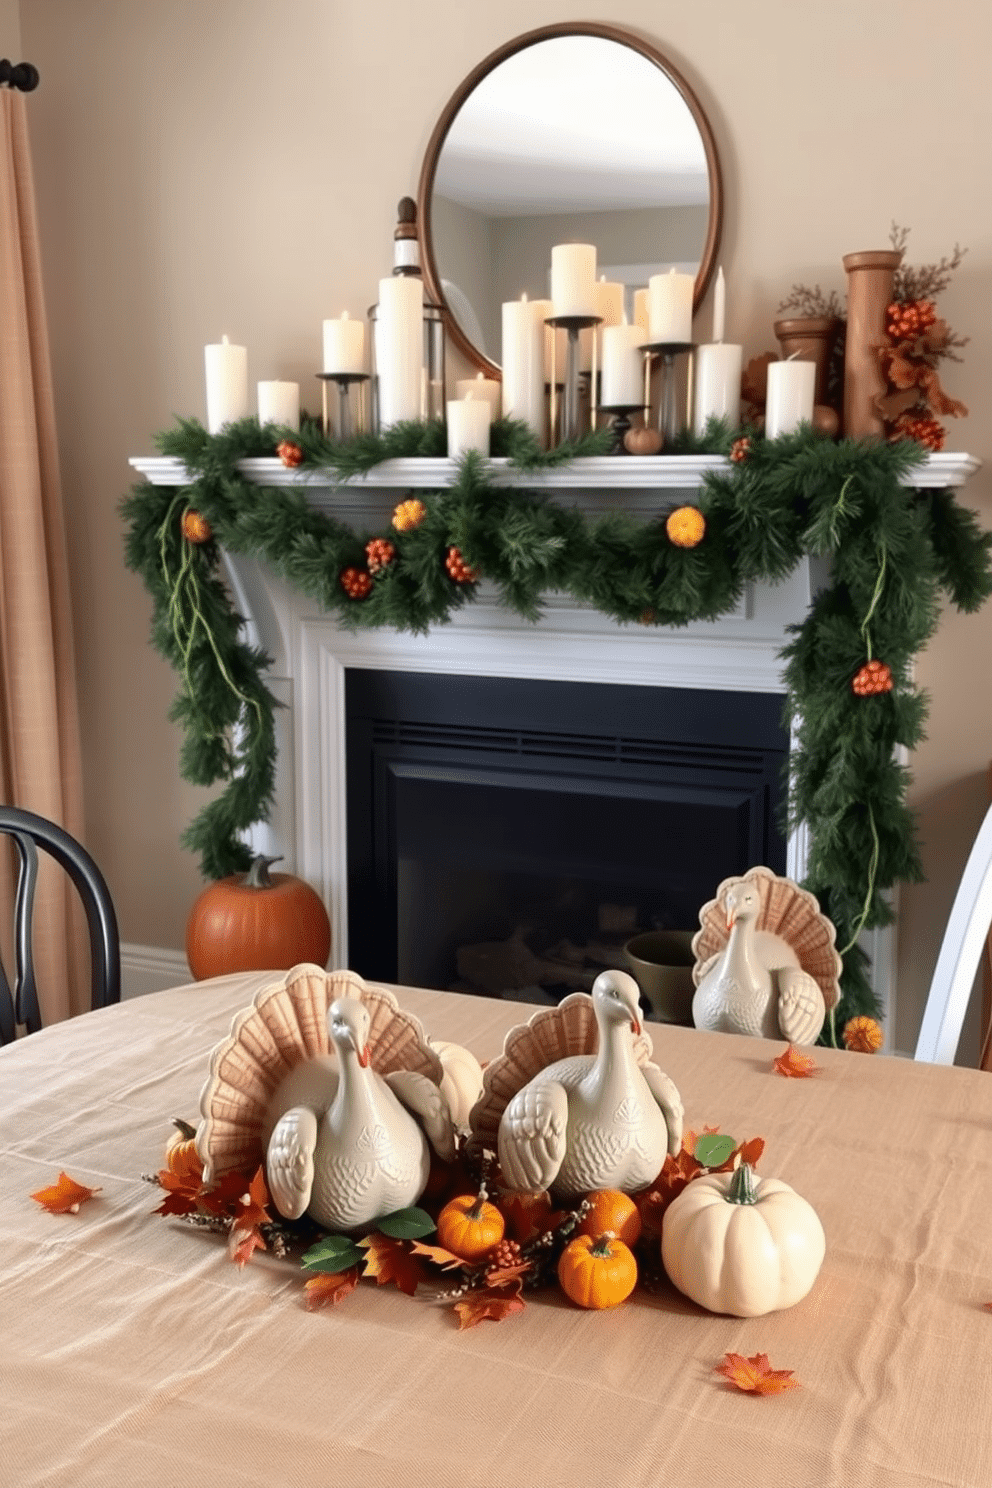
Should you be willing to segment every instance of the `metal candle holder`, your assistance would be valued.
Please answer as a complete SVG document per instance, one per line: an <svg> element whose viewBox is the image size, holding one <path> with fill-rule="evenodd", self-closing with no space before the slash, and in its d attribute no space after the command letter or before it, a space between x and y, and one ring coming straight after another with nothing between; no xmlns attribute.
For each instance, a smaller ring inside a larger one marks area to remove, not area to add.
<svg viewBox="0 0 992 1488"><path fill-rule="evenodd" d="M694 352L694 342L659 342L645 344L642 348L645 358L645 421L649 422L650 402L650 376L654 356L660 356L662 367L662 383L659 404L658 428L666 445L680 434L689 422L689 415L683 420L677 403L675 379L675 358L683 352ZM687 403L690 409L692 401L693 363L690 355Z"/></svg>
<svg viewBox="0 0 992 1488"><path fill-rule="evenodd" d="M360 385L370 379L367 373L323 373L316 374L322 382L322 430L326 438L330 432L330 425L328 405L328 382L336 382L338 391L337 433L338 439L349 439L363 425L361 410L357 419L353 417L350 396L350 385L355 384Z"/></svg>
<svg viewBox="0 0 992 1488"><path fill-rule="evenodd" d="M610 453L617 455L628 453L624 440L626 434L631 427L630 413L641 411L642 404L600 405L600 412L611 415L611 429L615 440Z"/></svg>
<svg viewBox="0 0 992 1488"><path fill-rule="evenodd" d="M567 332L566 360L564 384L564 403L562 421L562 441L577 441L581 433L579 374L579 331L601 324L602 317L595 315L550 316L545 323L556 328L564 328ZM557 370L555 366L555 338L552 336L551 397L550 420L552 435L557 422ZM593 361L591 378L592 396L592 418L595 422L596 345L593 337Z"/></svg>

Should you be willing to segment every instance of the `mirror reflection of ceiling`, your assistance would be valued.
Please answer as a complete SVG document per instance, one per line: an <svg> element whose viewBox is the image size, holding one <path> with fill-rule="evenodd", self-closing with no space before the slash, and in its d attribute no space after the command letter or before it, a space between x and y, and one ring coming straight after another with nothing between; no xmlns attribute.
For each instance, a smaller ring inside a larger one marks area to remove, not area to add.
<svg viewBox="0 0 992 1488"><path fill-rule="evenodd" d="M709 192L707 161L697 125L678 90L651 61L632 49L598 37L575 36L547 40L509 57L480 82L459 111L446 137L435 177L435 191L455 202L492 217L708 204Z"/></svg>
<svg viewBox="0 0 992 1488"><path fill-rule="evenodd" d="M508 55L480 77L454 114L440 144L428 203L433 273L448 311L473 351L497 368L501 357L501 304L525 294L532 299L549 297L550 249L559 242L591 242L597 246L599 274L625 285L627 317L633 318L633 290L668 268L698 272L713 210L709 161L700 128L680 90L661 66L631 44L601 36L581 34L542 38Z"/></svg>

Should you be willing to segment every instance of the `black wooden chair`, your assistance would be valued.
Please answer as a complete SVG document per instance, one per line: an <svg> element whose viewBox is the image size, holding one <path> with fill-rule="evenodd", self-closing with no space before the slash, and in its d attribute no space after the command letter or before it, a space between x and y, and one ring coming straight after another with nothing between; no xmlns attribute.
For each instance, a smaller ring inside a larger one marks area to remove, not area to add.
<svg viewBox="0 0 992 1488"><path fill-rule="evenodd" d="M14 910L14 941L15 975L13 993L4 968L0 964L0 1045L14 1040L18 1023L29 1033L37 1032L41 1024L33 958L31 928L38 869L38 848L42 849L66 871L78 891L88 922L91 954L91 1005L95 1008L120 1001L120 950L117 920L110 892L98 867L82 846L61 828L37 814L9 806L0 806L0 833L12 837L20 860Z"/></svg>

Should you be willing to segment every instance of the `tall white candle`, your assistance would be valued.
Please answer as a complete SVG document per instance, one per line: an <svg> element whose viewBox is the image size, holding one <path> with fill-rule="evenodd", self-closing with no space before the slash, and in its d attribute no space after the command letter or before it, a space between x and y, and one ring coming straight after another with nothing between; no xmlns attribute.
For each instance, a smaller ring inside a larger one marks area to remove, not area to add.
<svg viewBox="0 0 992 1488"><path fill-rule="evenodd" d="M712 343L723 343L725 334L725 282L722 265L718 270L714 291Z"/></svg>
<svg viewBox="0 0 992 1488"><path fill-rule="evenodd" d="M596 287L596 247L588 244L565 244L551 247L551 295L555 317L574 316L593 316L599 314Z"/></svg>
<svg viewBox="0 0 992 1488"><path fill-rule="evenodd" d="M259 381L257 385L258 409L259 424L272 423L299 430L299 384L294 381Z"/></svg>
<svg viewBox="0 0 992 1488"><path fill-rule="evenodd" d="M500 418L502 391L500 381L486 378L481 372L473 379L458 379L455 385L457 396L461 400L470 396L474 399L483 398L489 402L492 421Z"/></svg>
<svg viewBox="0 0 992 1488"><path fill-rule="evenodd" d="M811 421L813 412L816 366L813 362L788 359L769 363L768 368L765 431L767 437L772 438L794 431L800 423Z"/></svg>
<svg viewBox="0 0 992 1488"><path fill-rule="evenodd" d="M642 398L642 355L640 349L644 342L645 333L640 326L620 324L603 328L602 336L602 365L601 406L640 406Z"/></svg>
<svg viewBox="0 0 992 1488"><path fill-rule="evenodd" d="M553 364L556 383L560 385L564 382L567 339L567 333L564 328L555 328L544 323L555 314L552 300L539 300L534 302L535 311L544 326L544 366L545 382L550 384Z"/></svg>
<svg viewBox="0 0 992 1488"><path fill-rule="evenodd" d="M224 425L248 416L249 410L247 363L247 351L245 347L231 344L225 334L221 343L205 345L205 372L207 427L210 433L217 433Z"/></svg>
<svg viewBox="0 0 992 1488"><path fill-rule="evenodd" d="M447 446L449 458L456 458L469 450L475 450L484 455L489 454L491 406L486 398L476 398L471 396L461 399L448 401L446 405L447 421Z"/></svg>
<svg viewBox="0 0 992 1488"><path fill-rule="evenodd" d="M423 349L423 286L419 276L405 275L379 280L379 298L375 329L376 372L378 381L378 403L380 428L386 428L400 421L420 419L422 410Z"/></svg>
<svg viewBox="0 0 992 1488"><path fill-rule="evenodd" d="M736 428L740 419L740 389L742 369L742 346L723 343L698 346L696 352L695 385L693 427L696 434L702 434L710 416L727 420L731 428Z"/></svg>
<svg viewBox="0 0 992 1488"><path fill-rule="evenodd" d="M649 336L651 343L686 344L692 342L692 322L694 275L676 272L673 268L668 274L650 276L648 289Z"/></svg>
<svg viewBox="0 0 992 1488"><path fill-rule="evenodd" d="M504 417L525 421L541 442L545 436L544 357L545 328L543 322L545 301L528 301L525 296L519 301L505 302L502 307L502 410Z"/></svg>
<svg viewBox="0 0 992 1488"><path fill-rule="evenodd" d="M339 319L324 319L323 324L323 369L326 374L359 374L365 372L365 327L361 320L351 320L346 310Z"/></svg>

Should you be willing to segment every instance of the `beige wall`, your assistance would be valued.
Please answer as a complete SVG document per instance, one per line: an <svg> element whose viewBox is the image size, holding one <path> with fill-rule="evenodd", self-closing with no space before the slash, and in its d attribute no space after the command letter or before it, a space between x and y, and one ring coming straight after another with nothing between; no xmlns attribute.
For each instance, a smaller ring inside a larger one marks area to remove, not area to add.
<svg viewBox="0 0 992 1488"><path fill-rule="evenodd" d="M974 410L951 434L952 446L992 457L990 306L992 240L986 184L992 176L986 0L961 0L936 21L929 0L835 0L831 5L782 0L661 7L652 0L590 6L570 0L506 0L498 7L466 7L462 0L277 0L23 0L20 43L43 77L31 104L79 634L90 844L107 869L128 940L178 947L199 876L176 841L201 796L177 781L177 734L166 721L174 679L146 644L149 604L138 580L123 570L117 501L129 483L128 454L151 451L151 436L179 413L203 414L202 345L225 332L249 345L251 377L286 377L310 386L325 314L363 314L389 261L396 199L414 189L430 127L460 80L490 49L534 25L586 15L636 28L666 50L696 88L715 128L728 191L722 257L728 280L728 328L753 354L774 345L770 325L777 303L797 280L842 288L841 254L886 245L891 220L911 227L911 260L934 260L959 240L970 253L940 308L972 344L946 381ZM903 894L900 1044L910 1046L950 899L986 796L985 772L992 752L992 607L977 617L949 616L918 669L933 702L929 739L911 761L929 885ZM992 526L992 484L984 471L965 493ZM13 8L0 0L0 24Z"/></svg>
<svg viewBox="0 0 992 1488"><path fill-rule="evenodd" d="M0 55L15 63L28 60L21 56L20 27L20 0L0 0Z"/></svg>

